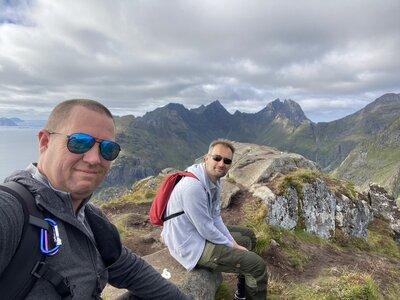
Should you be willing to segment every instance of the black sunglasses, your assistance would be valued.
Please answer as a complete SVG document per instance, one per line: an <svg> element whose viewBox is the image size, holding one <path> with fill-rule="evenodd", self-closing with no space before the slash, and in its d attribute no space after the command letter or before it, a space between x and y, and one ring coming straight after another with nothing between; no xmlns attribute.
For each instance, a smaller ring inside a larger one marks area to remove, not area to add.
<svg viewBox="0 0 400 300"><path fill-rule="evenodd" d="M63 135L67 137L67 146L68 150L72 153L78 154L82 154L88 151L93 147L95 143L99 143L100 147L100 153L102 157L106 160L110 161L115 160L118 156L121 149L119 144L112 141L99 139L84 133L74 133L70 135L66 135L61 133L53 132L49 132L49 134L58 134Z"/></svg>
<svg viewBox="0 0 400 300"><path fill-rule="evenodd" d="M214 161L220 162L223 159L224 164L229 165L232 163L232 160L221 156L222 155L210 155Z"/></svg>

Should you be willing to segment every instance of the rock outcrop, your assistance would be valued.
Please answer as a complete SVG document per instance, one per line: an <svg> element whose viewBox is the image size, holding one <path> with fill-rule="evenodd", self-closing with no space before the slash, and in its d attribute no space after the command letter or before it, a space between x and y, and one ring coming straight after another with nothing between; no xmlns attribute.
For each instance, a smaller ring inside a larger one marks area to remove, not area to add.
<svg viewBox="0 0 400 300"><path fill-rule="evenodd" d="M267 207L266 223L276 225L290 230L300 228L324 238L334 237L336 230L341 230L344 236L352 236L366 239L368 225L372 218L372 210L366 201L361 199L351 199L347 196L331 189L324 180L322 174L312 182L306 182L300 187L289 186L283 195L273 191L269 187L280 177L299 169L305 169L318 172L318 165L297 154L281 152L269 147L250 144L235 143L236 151L233 165L223 182L223 187L227 187L222 196L222 207L228 207L231 198L242 189L247 189L252 195L261 199Z"/></svg>
<svg viewBox="0 0 400 300"><path fill-rule="evenodd" d="M371 212L366 201L362 200L354 201L343 195L338 196L327 188L326 184L321 179L317 179L315 183L311 184L304 184L302 192L303 198L301 200L295 188L289 187L285 196L274 195L267 187L260 185L253 187L252 191L254 196L261 198L268 207L268 212L266 218L268 224L279 226L290 230L300 228L324 238L329 238L334 236L336 229L341 229L345 236L353 236L367 239L367 228L372 216Z"/></svg>
<svg viewBox="0 0 400 300"><path fill-rule="evenodd" d="M395 199L389 195L385 189L377 184L371 183L366 193L367 193L370 205L374 214L375 215L380 216L384 219L389 222L390 226L393 231L394 238L399 245L400 243L400 208L396 204Z"/></svg>

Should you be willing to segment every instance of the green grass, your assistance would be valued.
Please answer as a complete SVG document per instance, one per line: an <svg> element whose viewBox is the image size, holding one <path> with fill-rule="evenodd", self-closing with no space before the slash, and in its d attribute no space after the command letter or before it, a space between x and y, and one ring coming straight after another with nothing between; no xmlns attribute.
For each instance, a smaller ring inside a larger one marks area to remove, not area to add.
<svg viewBox="0 0 400 300"><path fill-rule="evenodd" d="M248 227L253 229L257 238L256 252L261 253L267 249L269 245L270 241L269 226L266 224L265 219L267 212L267 207L260 202L255 203L246 203L244 209L245 213L244 220L244 225Z"/></svg>
<svg viewBox="0 0 400 300"><path fill-rule="evenodd" d="M303 199L303 185L306 183L314 183L319 176L323 176L319 172L307 169L298 169L293 171L278 179L276 184L278 189L278 195L285 195L289 187L293 187L296 191L300 199Z"/></svg>
<svg viewBox="0 0 400 300"><path fill-rule="evenodd" d="M227 284L223 282L222 282L220 286L218 288L216 292L215 299L216 300L226 300L231 299L231 293Z"/></svg>
<svg viewBox="0 0 400 300"><path fill-rule="evenodd" d="M341 299L346 300L357 300L355 299L369 300L380 299L379 294L378 287L376 283L369 274L345 270L334 269L332 272L320 277L314 282L312 284L302 285L293 285L289 287L288 295L288 299L310 300L314 299L318 300L322 299L331 300Z"/></svg>
<svg viewBox="0 0 400 300"><path fill-rule="evenodd" d="M339 168L334 171L334 174L340 177L345 177L357 183L363 189L367 188L369 182L375 182L383 186L387 184L397 171L399 167L400 157L400 152L398 147L387 147L389 146L381 147L380 145L366 144L358 147L351 152L349 159L344 162ZM353 166L353 162L360 160L358 156L361 151L367 153L366 159L360 161L359 165Z"/></svg>
<svg viewBox="0 0 400 300"><path fill-rule="evenodd" d="M129 224L131 219L136 217L136 215L132 213L128 213L118 216L118 219L114 221L114 225L118 228L117 229L121 236L123 238L131 234L135 229L130 226Z"/></svg>
<svg viewBox="0 0 400 300"><path fill-rule="evenodd" d="M104 209L115 206L119 204L128 203L138 203L136 204L145 203L151 203L156 195L156 190L152 187L148 187L148 182L154 177L149 177L135 183L132 189L128 192L118 197L113 198L107 202L100 205L100 207ZM161 183L161 178L160 181Z"/></svg>
<svg viewBox="0 0 400 300"><path fill-rule="evenodd" d="M400 259L400 246L394 241L393 236L392 230L389 225L387 221L380 219L382 218L375 217L373 221L369 224L368 233L368 238L367 242L370 247L370 251L376 253L380 254L387 257L393 258Z"/></svg>

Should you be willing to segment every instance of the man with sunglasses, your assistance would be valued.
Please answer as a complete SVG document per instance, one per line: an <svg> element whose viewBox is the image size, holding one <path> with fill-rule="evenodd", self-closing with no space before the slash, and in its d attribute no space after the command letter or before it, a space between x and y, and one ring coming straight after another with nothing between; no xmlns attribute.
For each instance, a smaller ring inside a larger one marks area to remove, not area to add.
<svg viewBox="0 0 400 300"><path fill-rule="evenodd" d="M220 196L221 192L220 179L226 175L232 164L233 155L235 150L231 142L223 139L217 139L210 144L208 153L204 157L203 163L193 165L186 170L194 174L198 178L183 177L175 187L171 194L164 217L183 211L185 213L164 222L162 236L172 256L189 271L196 267L203 267L218 271L238 274L238 288L233 299L241 299L262 300L266 299L267 272L265 263L262 258L253 252L256 244L256 238L254 232L247 228L239 226L225 226L220 214Z"/></svg>
<svg viewBox="0 0 400 300"><path fill-rule="evenodd" d="M39 159L37 164L33 163L25 171L17 171L5 180L19 182L33 194L36 204L47 218L43 219L50 224L49 229L41 229L40 245L31 245L31 252L40 250L46 257L44 263L37 264L32 272L32 276L39 277L23 299L100 299L101 293L107 282L119 288L129 289L135 296L128 299L154 299L185 300L190 298L179 291L176 286L166 280L146 262L122 245L117 230L100 210L88 202L93 192L104 179L112 161L116 159L121 149L115 139L115 126L113 116L107 108L94 100L75 99L65 101L56 106L51 113L45 128L39 131ZM24 223L24 215L21 205L14 196L4 191L0 191L0 284L2 275L16 252ZM15 285L21 285L15 277Z"/></svg>

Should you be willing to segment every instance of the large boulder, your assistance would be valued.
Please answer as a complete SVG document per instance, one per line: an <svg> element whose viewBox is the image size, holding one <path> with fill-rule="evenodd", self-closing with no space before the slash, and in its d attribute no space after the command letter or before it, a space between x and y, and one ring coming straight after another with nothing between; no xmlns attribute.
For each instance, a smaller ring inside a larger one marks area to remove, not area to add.
<svg viewBox="0 0 400 300"><path fill-rule="evenodd" d="M222 281L222 276L220 272L213 272L209 270L197 268L189 272L180 265L169 253L167 248L143 257L151 265L165 278L172 282L184 293L192 296L194 300L210 299L214 299L217 290ZM119 290L109 286L107 286L102 295L107 299L130 300L136 299L131 293L125 290Z"/></svg>
<svg viewBox="0 0 400 300"><path fill-rule="evenodd" d="M318 165L298 154L282 152L270 147L236 142L234 145L236 149L233 164L227 176L234 178L235 182L246 187L269 179L276 174L285 173L301 168L315 170L319 169Z"/></svg>

